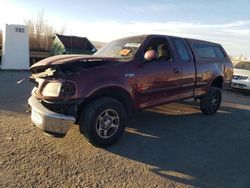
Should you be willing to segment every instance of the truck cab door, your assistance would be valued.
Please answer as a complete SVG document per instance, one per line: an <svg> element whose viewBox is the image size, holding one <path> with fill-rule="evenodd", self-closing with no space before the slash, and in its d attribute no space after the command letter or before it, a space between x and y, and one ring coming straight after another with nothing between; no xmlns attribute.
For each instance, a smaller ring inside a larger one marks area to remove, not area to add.
<svg viewBox="0 0 250 188"><path fill-rule="evenodd" d="M175 37L171 37L171 41L173 44L176 50L175 49L176 57L176 61L177 61L181 64L182 72L181 85L180 98L185 99L183 98L188 98L193 97L194 93L195 84L196 80L196 68L192 52L186 40L181 38Z"/></svg>
<svg viewBox="0 0 250 188"><path fill-rule="evenodd" d="M154 37L149 40L145 48L144 53L148 50L154 50L158 52L158 57L150 61L146 61L146 60L137 67L136 72L136 83L137 97L139 102L139 106L142 108L161 104L178 99L178 93L181 88L181 84L180 82L182 74L180 62L173 61L172 50L166 37Z"/></svg>

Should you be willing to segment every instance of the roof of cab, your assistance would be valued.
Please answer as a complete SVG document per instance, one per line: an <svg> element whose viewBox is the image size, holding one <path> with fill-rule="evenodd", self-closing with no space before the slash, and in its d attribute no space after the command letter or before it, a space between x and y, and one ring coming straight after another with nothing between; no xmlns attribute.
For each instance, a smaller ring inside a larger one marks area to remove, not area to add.
<svg viewBox="0 0 250 188"><path fill-rule="evenodd" d="M123 39L127 38L142 37L146 37L144 38L151 37L161 37L176 38L184 39L188 41L188 42L193 44L194 43L211 44L209 45L222 46L219 44L214 42L198 39L190 38L186 38L178 36L167 35L159 34L147 34L143 35L138 35L127 37L126 37Z"/></svg>

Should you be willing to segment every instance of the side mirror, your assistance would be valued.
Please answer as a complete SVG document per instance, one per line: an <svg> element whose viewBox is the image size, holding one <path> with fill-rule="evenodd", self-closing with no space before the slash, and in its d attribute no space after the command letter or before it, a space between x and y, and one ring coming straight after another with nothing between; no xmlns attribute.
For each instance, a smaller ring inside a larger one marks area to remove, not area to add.
<svg viewBox="0 0 250 188"><path fill-rule="evenodd" d="M144 59L147 61L151 61L157 59L158 55L157 51L155 50L150 50L146 51L144 55Z"/></svg>

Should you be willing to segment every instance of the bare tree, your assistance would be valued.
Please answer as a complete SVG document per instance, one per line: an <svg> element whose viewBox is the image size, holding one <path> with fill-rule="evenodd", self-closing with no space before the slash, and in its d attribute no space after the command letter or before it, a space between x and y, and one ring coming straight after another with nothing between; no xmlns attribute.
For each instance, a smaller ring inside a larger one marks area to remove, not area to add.
<svg viewBox="0 0 250 188"><path fill-rule="evenodd" d="M53 26L49 25L47 20L44 19L44 11L39 11L41 12L38 12L36 19L27 19L25 20L25 24L27 25L29 32L29 41L30 49L33 50L46 51L50 50L53 40L52 41L52 36L57 33L63 34L64 30L63 28L60 32L57 32Z"/></svg>

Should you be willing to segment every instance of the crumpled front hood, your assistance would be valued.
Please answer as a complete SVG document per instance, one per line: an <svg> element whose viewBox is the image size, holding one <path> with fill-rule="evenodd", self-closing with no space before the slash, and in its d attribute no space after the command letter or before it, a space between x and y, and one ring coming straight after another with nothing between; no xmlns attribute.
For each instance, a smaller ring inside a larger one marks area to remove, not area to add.
<svg viewBox="0 0 250 188"><path fill-rule="evenodd" d="M100 61L118 61L122 59L109 57L105 57L90 55L56 55L58 56L53 56L42 60L34 64L30 67L31 72L35 71L38 69L42 69L44 70L52 65L58 65L72 63L77 61L79 62L83 62Z"/></svg>

